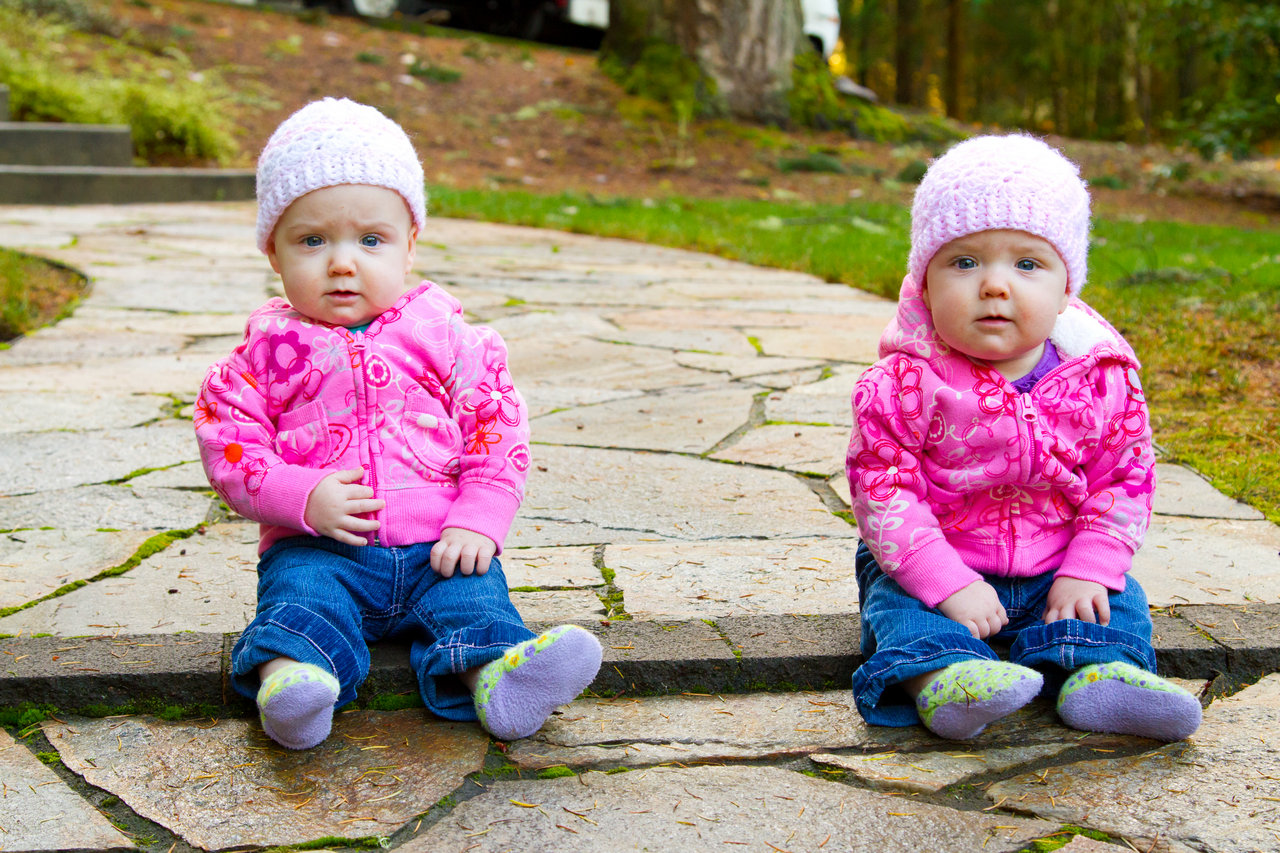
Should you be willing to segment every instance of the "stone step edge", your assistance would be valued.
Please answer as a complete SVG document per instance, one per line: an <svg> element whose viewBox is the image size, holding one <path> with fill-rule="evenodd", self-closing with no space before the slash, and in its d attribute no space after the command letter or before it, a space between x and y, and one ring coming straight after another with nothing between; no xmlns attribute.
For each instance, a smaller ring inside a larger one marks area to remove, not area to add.
<svg viewBox="0 0 1280 853"><path fill-rule="evenodd" d="M181 167L117 167L0 165L0 204L33 204L46 205L152 203L199 201L245 201L255 199L255 174L254 170Z"/></svg>
<svg viewBox="0 0 1280 853"><path fill-rule="evenodd" d="M12 165L95 168L130 167L134 164L132 134L129 125L0 121L0 164Z"/></svg>
<svg viewBox="0 0 1280 853"><path fill-rule="evenodd" d="M586 626L600 638L605 660L591 689L600 695L631 694L727 693L845 687L860 661L858 617L855 613L822 616L768 615L681 621L615 621ZM227 682L229 655L237 634L191 633L157 635L111 635L83 638L45 637L0 639L0 707L18 707L25 703L48 704L66 712L117 708L141 701L170 705L232 706L244 703ZM1280 668L1280 605L1194 605L1154 613L1154 638L1160 674L1179 678L1248 680ZM360 690L363 699L381 695L418 693L405 644L383 643L371 647L371 674ZM530 623L535 632L550 626Z"/></svg>

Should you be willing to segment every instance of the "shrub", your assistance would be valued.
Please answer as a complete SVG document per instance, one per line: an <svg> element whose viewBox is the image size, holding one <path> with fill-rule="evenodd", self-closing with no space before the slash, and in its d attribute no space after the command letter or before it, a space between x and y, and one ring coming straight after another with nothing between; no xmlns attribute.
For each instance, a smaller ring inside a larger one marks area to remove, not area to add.
<svg viewBox="0 0 1280 853"><path fill-rule="evenodd" d="M0 5L0 81L10 88L10 110L19 120L89 123L122 123L130 125L136 155L145 160L170 155L180 158L225 163L238 151L226 114L232 94L217 80L195 73L178 57L154 57L131 65L127 74L113 73L112 69L96 68L83 73L64 68L58 45L70 36L68 25Z"/></svg>

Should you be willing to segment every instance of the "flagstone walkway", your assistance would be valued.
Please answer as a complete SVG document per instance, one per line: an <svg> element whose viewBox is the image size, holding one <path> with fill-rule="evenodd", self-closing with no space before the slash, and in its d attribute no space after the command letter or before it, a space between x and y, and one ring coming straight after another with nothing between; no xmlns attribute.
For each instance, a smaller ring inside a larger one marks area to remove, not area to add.
<svg viewBox="0 0 1280 853"><path fill-rule="evenodd" d="M339 715L333 737L318 749L294 754L273 746L225 685L226 649L254 611L256 526L227 513L203 480L191 427L191 406L207 365L237 344L246 315L279 287L252 240L252 204L7 209L0 219L0 245L41 254L86 272L93 289L67 318L0 351L0 704L0 850L238 850L369 838L401 850L1021 850L1037 839L1074 837L1063 850L1263 851L1280 849L1280 529L1185 469L1161 463L1155 521L1134 570L1154 604L1161 670L1205 696L1205 725L1189 742L1172 745L1065 730L1039 702L965 745L940 741L921 729L869 729L853 709L847 680L857 661L856 540L843 473L852 381L870 361L892 304L839 284L660 247L506 226L434 219L418 250L417 270L456 293L473 319L500 330L533 418L534 470L504 558L514 601L531 624L580 623L601 636L607 660L593 689L525 741L495 745L477 727L433 721L418 707L403 648L379 647L361 708Z"/></svg>

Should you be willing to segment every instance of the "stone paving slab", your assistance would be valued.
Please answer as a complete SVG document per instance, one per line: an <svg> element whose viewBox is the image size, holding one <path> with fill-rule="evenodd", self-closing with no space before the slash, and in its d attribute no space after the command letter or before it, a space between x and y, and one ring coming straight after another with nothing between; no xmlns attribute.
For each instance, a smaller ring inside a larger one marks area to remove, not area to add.
<svg viewBox="0 0 1280 853"><path fill-rule="evenodd" d="M123 397L112 393L47 391L0 391L0 409L6 413L0 424L0 434L27 433L40 429L108 430L129 428L160 419L172 401L167 396L138 394Z"/></svg>
<svg viewBox="0 0 1280 853"><path fill-rule="evenodd" d="M112 826L110 822L22 745L16 743L6 731L0 729L0 826L0 849L7 851L59 851L81 849L99 851L136 850L132 842Z"/></svg>
<svg viewBox="0 0 1280 853"><path fill-rule="evenodd" d="M616 572L615 583L623 592L626 611L635 618L711 618L725 616L788 613L819 614L855 612L857 596L853 562L857 541L850 538L778 538L762 539L715 539L710 541L619 544L605 548L605 564Z"/></svg>
<svg viewBox="0 0 1280 853"><path fill-rule="evenodd" d="M1221 671L1231 673L1240 679L1267 673L1280 672L1280 605L1249 604L1240 606L1218 607L1197 606L1178 608L1179 615L1213 638L1214 642L1226 649L1226 658Z"/></svg>
<svg viewBox="0 0 1280 853"><path fill-rule="evenodd" d="M738 845L784 849L1020 849L1023 830L1042 839L1069 821L1113 833L1106 849L1217 849L1216 843L1266 845L1271 823L1243 821L1235 837L1205 826L1240 809L1266 817L1274 756L1268 674L1280 670L1280 536L1255 510L1224 497L1195 472L1162 463L1154 527L1134 569L1152 598L1159 667L1205 698L1207 738L1169 747L1135 738L1085 734L1061 727L1049 703L1039 700L956 750L920 728L867 728L852 708L847 679L859 660L853 527L837 513L849 505L842 470L852 384L870 359L892 303L810 277L639 244L505 226L434 220L415 267L460 295L474 320L492 323L512 345L513 371L534 417L534 470L503 559L514 598L534 628L575 620L599 634L606 656L593 692L557 713L536 737L495 747L478 777L489 742L474 725L448 731L421 710L340 714L337 735L318 751L287 754L264 741L248 703L226 689L227 650L254 607L254 526L226 514L205 484L181 432L207 365L237 342L247 312L280 288L251 243L252 205L8 209L0 219L0 245L31 248L85 270L92 286L73 316L0 352L0 404L16 410L0 433L13 453L38 453L41 477L1 463L0 587L1 628L0 679L0 707L36 700L60 709L44 729L73 771L139 821L214 850L384 834L400 849L614 849L618 839L679 850ZM1225 802L1165 791L1194 817L1171 839L1158 809L1091 812L1097 778L1139 787L1166 773L1213 775ZM413 702L417 689L403 644L376 644L361 700ZM66 710L120 706L139 699L173 705L210 704L233 719L162 722L142 716L68 721ZM992 782L1043 795L1042 775L1070 780L1062 797L996 805L980 789ZM117 577L106 576L153 533L197 529ZM578 778L503 780L558 764L574 768ZM1164 756L1205 749L1206 766L1169 765ZM54 824L58 805L35 801L35 820ZM129 454L112 452L115 437L132 445L136 462L118 474ZM69 579L94 582L42 602ZM795 789L805 800L771 799L761 792ZM1100 843L1078 837L1064 849L1090 852ZM437 743L462 744L462 756L448 757ZM954 848L943 832L975 842Z"/></svg>
<svg viewBox="0 0 1280 853"><path fill-rule="evenodd" d="M204 704L218 706L231 702L223 686L227 641L223 634L184 633L143 635L97 635L89 637L20 636L0 639L0 706L16 707L31 702L47 703L61 710L83 710L93 707L113 709L141 699L188 705Z"/></svg>
<svg viewBox="0 0 1280 853"><path fill-rule="evenodd" d="M533 449L534 467L526 487L526 498L515 523L516 546L638 540L665 536L683 539L710 539L740 535L772 538L803 536L852 537L855 531L847 523L831 514L809 488L789 474L667 454L630 453L618 450L541 445L535 442ZM538 521L562 522L581 528L580 537L559 542L523 541L519 534Z"/></svg>
<svg viewBox="0 0 1280 853"><path fill-rule="evenodd" d="M67 584L90 579L105 570L125 563L149 537L149 533L140 531L59 530L22 530L0 535L0 608L12 607L43 598Z"/></svg>
<svg viewBox="0 0 1280 853"><path fill-rule="evenodd" d="M968 752L959 744L956 749L943 752L910 753L888 752L865 755L837 755L825 753L811 755L810 759L816 764L848 772L865 783L883 790L898 790L910 793L938 793L952 785L968 782L973 779L1059 755L1071 749L1071 744L1058 743L990 749L979 752Z"/></svg>
<svg viewBox="0 0 1280 853"><path fill-rule="evenodd" d="M1222 853L1243 853L1280 849L1280 702L1280 676L1271 675L1234 696L1213 702L1206 710L1203 725L1188 742L1167 745L1151 753L1069 765L1000 782L986 791L990 801L1018 811L1065 822L1087 822L1091 827L1132 839L1139 849L1174 850L1213 850Z"/></svg>
<svg viewBox="0 0 1280 853"><path fill-rule="evenodd" d="M400 848L407 853L434 853L441 850L547 850L570 851L627 850L672 851L747 849L872 851L928 849L1013 851L1058 829L1055 823L977 812L966 812L895 798L770 767L670 768L610 774L595 773L544 782L502 782L459 806L437 824Z"/></svg>
<svg viewBox="0 0 1280 853"><path fill-rule="evenodd" d="M711 450L721 441L748 422L755 395L754 390L746 386L722 390L682 389L601 403L588 409L578 408L546 415L532 420L531 427L539 441L553 444L666 451L678 453L700 454Z"/></svg>
<svg viewBox="0 0 1280 853"><path fill-rule="evenodd" d="M189 630L204 633L236 634L253 618L256 602L258 525L239 523L211 526L146 559L126 574L110 577L0 619L0 633L50 633L70 637L112 633L135 634L158 634Z"/></svg>
<svg viewBox="0 0 1280 853"><path fill-rule="evenodd" d="M99 484L122 479L142 468L164 467L199 458L189 422L167 421L126 430L14 433L0 434L0 494L11 496L30 493L44 489L62 489L82 485Z"/></svg>
<svg viewBox="0 0 1280 853"><path fill-rule="evenodd" d="M0 499L0 531L31 528L141 530L188 530L208 520L214 512L215 500L208 495L177 489L144 487L128 483L120 485L98 485L46 491Z"/></svg>
<svg viewBox="0 0 1280 853"><path fill-rule="evenodd" d="M846 452L849 440L849 428L796 424L770 424L749 430L723 449L711 454L711 458L785 469L796 473L827 478L844 471Z"/></svg>
<svg viewBox="0 0 1280 853"><path fill-rule="evenodd" d="M1242 604L1249 601L1280 603L1280 529L1266 521L1239 520L1231 518L1186 518L1160 514L1154 517L1143 548L1135 555L1133 573L1148 594L1149 601L1156 606L1180 604Z"/></svg>
<svg viewBox="0 0 1280 853"><path fill-rule="evenodd" d="M458 787L466 775L481 769L489 740L476 725L427 720L422 711L381 712L359 711L337 715L332 736L318 748L294 753L269 741L255 722L244 720L206 721L196 726L141 717L68 720L43 724L44 732L69 769L124 801L139 815L163 825L192 845L208 850L300 844L322 838L363 838L389 835Z"/></svg>

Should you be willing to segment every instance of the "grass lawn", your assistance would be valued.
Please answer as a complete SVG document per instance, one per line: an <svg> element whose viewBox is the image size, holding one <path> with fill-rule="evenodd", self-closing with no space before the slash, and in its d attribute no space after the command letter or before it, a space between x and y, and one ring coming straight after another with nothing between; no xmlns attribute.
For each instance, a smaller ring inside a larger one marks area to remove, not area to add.
<svg viewBox="0 0 1280 853"><path fill-rule="evenodd" d="M55 320L69 310L85 287L85 278L74 271L24 254L0 248L0 346L11 339Z"/></svg>
<svg viewBox="0 0 1280 853"><path fill-rule="evenodd" d="M1276 335L1280 306L1280 242L1274 232L1165 222L1120 222L1095 219L1090 261L1090 281L1082 295L1126 336L1142 360L1157 442L1166 460L1187 465L1207 476L1220 490L1263 511L1271 521L1280 523L1280 338ZM435 187L429 196L432 215L531 225L699 250L756 264L804 271L892 298L896 297L909 247L909 211L898 206L865 204L819 205L748 201L608 199L576 194L548 196L516 191L486 192Z"/></svg>

